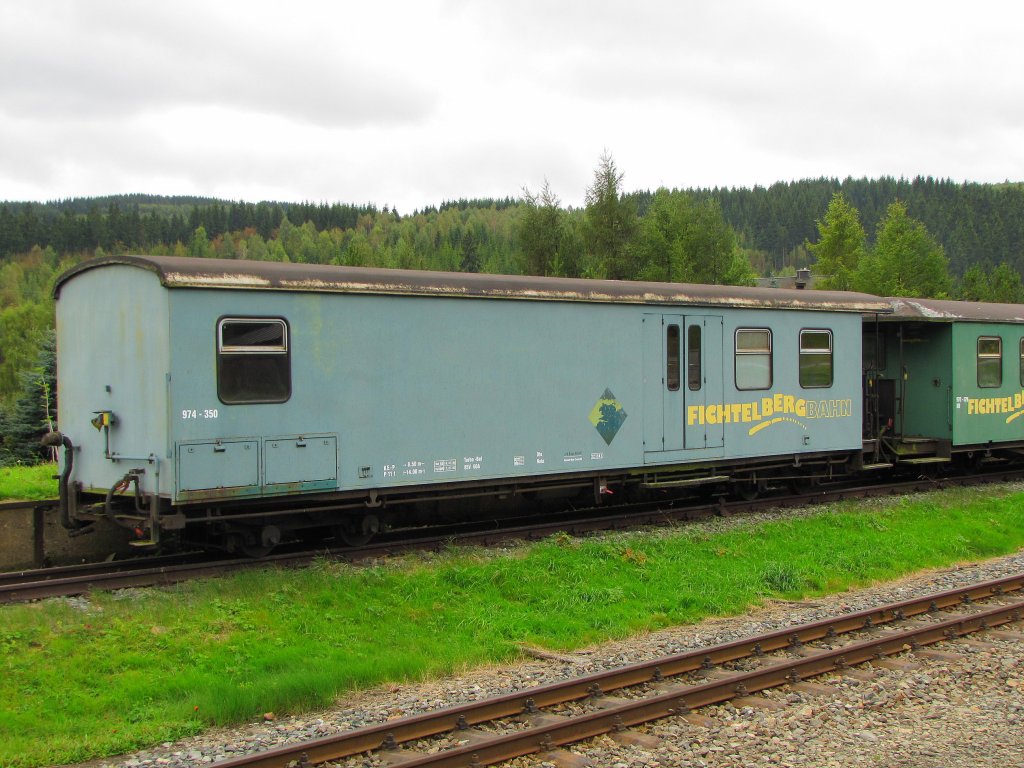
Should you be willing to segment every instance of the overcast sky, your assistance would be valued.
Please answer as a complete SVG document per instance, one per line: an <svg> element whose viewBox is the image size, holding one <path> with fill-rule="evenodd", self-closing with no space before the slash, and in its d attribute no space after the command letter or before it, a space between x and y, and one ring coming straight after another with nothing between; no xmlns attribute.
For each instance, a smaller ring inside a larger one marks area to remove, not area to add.
<svg viewBox="0 0 1024 768"><path fill-rule="evenodd" d="M962 181L1024 181L1024 6L1018 3L886 2L657 2L405 0L346 2L29 0L0 0L0 200L42 200L132 192L215 196L228 199L368 203L397 206L401 213L462 197L514 197L547 181L565 205L580 205L602 151L612 153L628 189L766 184L812 177L934 176Z"/></svg>

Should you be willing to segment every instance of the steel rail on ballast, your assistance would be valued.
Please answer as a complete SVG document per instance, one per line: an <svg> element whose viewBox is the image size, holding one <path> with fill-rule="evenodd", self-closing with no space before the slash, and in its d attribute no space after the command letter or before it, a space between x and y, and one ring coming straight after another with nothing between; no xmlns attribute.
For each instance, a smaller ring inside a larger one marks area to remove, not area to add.
<svg viewBox="0 0 1024 768"><path fill-rule="evenodd" d="M720 664L874 627L1024 589L1024 574L1017 575L842 615L739 640L470 703L215 763L215 768L282 768L290 764L309 765L385 748L394 750L402 743L458 731L496 719L533 713L539 708L579 700L646 683L666 687L659 693L634 700L618 700L601 710L497 736L489 734L472 743L431 754L403 753L398 761L403 766L480 766L538 752L669 715L686 713L692 708L712 704L906 650L1024 618L1024 601L897 632L883 638L874 638L750 671L735 673L724 679L692 685L668 683L669 678Z"/></svg>

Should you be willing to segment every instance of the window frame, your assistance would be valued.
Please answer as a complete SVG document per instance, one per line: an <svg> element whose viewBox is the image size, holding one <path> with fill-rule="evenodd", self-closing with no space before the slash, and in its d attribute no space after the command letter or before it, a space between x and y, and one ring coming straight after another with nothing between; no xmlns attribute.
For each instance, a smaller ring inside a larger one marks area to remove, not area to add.
<svg viewBox="0 0 1024 768"><path fill-rule="evenodd" d="M773 333L771 328L763 327L744 327L735 329L734 334L734 385L738 391L764 391L772 388L774 379ZM766 356L768 360L768 383L764 386L740 386L738 375L738 364L741 356L754 356L752 355ZM738 343L740 334L750 332L763 333L767 335L767 350L741 350Z"/></svg>
<svg viewBox="0 0 1024 768"><path fill-rule="evenodd" d="M703 384L703 325L698 323L690 323L687 327L686 352L687 378L687 387L689 391L694 392L701 391ZM696 329L696 344L694 344L694 333ZM696 359L694 359L694 350L696 350Z"/></svg>
<svg viewBox="0 0 1024 768"><path fill-rule="evenodd" d="M834 358L834 334L832 329L826 328L803 328L799 330L798 341L798 379L800 387L804 389L818 389L833 388L835 379ZM805 356L828 355L830 361L829 372L829 384L805 384L803 363ZM828 350L812 349L805 349L803 342L804 334L828 334Z"/></svg>
<svg viewBox="0 0 1024 768"><path fill-rule="evenodd" d="M216 380L218 398L223 405L279 404L289 401L292 394L291 341L290 324L286 318L279 316L255 316L227 315L219 318L215 326L216 344ZM283 357L286 381L284 391L281 396L269 398L239 399L226 397L223 388L225 359L239 358L244 356L266 358ZM224 343L224 328L232 323L251 324L273 324L281 327L281 343L273 345L237 345Z"/></svg>
<svg viewBox="0 0 1024 768"><path fill-rule="evenodd" d="M670 323L665 326L666 354L666 371L665 382L667 390L673 392L679 391L681 384L681 361L682 357L681 330L679 323Z"/></svg>
<svg viewBox="0 0 1024 768"><path fill-rule="evenodd" d="M979 389L995 389L1002 387L1003 375L1002 365L1003 353L1002 337L998 336L978 335L976 345L976 363L977 385ZM998 360L998 381L993 384L983 384L981 374L983 361L991 361ZM986 353L983 354L981 349L983 341L996 341L998 344L998 354Z"/></svg>
<svg viewBox="0 0 1024 768"><path fill-rule="evenodd" d="M1019 342L1020 362L1020 382L1022 387L1024 387L1024 337L1022 337Z"/></svg>

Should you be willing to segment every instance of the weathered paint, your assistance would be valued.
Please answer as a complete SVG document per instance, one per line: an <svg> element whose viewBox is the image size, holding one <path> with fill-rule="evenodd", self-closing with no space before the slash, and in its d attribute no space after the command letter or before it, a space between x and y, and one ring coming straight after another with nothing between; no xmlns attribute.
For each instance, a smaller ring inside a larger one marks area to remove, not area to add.
<svg viewBox="0 0 1024 768"><path fill-rule="evenodd" d="M860 448L859 410L860 308L874 305L872 297L832 300L828 294L766 290L396 272L178 259L167 258L101 259L64 276L58 287L58 345L61 350L61 426L81 449L73 478L92 488L107 488L137 463L111 462L103 457L103 436L87 424L94 411L112 410L111 443L119 452L160 456L160 491L179 502L332 490L349 491L586 472L624 471L642 465L700 464L712 460ZM286 403L225 404L217 396L217 321L224 317L285 317L289 326L292 390ZM707 387L669 412L650 387L660 388L661 360L645 353L643 322L652 305L690 301L720 309L681 316L712 318L716 332L702 350ZM732 346L736 328L772 327L775 359L772 388L762 391L736 390ZM835 382L831 388L802 391L798 378L799 331L807 326L834 330ZM704 425L690 424L689 448L653 450L647 446L647 412L657 406L662 431L682 435L690 406L703 407ZM817 403L845 402L835 418L797 420L774 410L777 395ZM324 290L286 290L316 275L335 275ZM727 406L738 418L710 418L708 409ZM156 476L147 469L142 490L152 493ZM82 335L82 328L96 328L97 339ZM545 300L493 301L496 297ZM765 399L774 405L768 419Z"/></svg>
<svg viewBox="0 0 1024 768"><path fill-rule="evenodd" d="M624 281L397 270L233 260L196 259L162 256L110 256L84 262L61 276L54 289L58 299L64 285L83 272L115 264L129 264L155 273L166 288L212 288L230 290L282 291L414 296L437 296L542 301L797 309L852 312L890 312L888 301L860 293Z"/></svg>
<svg viewBox="0 0 1024 768"><path fill-rule="evenodd" d="M893 311L882 321L902 322L910 320L944 323L960 321L973 322L985 322L1024 323L1024 305L909 298L896 298L887 299Z"/></svg>
<svg viewBox="0 0 1024 768"><path fill-rule="evenodd" d="M156 474L159 469L161 491L169 494L173 475L167 462L172 456L168 435L168 386L170 330L169 297L153 274L127 265L113 265L108 268L86 272L64 286L57 308L56 325L59 386L58 425L76 446L74 479L84 482L85 487L106 490L133 468L145 469L142 486L149 493L156 487ZM129 459L112 461L104 457L105 435L90 422L101 411L111 411L116 421L110 428L110 451Z"/></svg>

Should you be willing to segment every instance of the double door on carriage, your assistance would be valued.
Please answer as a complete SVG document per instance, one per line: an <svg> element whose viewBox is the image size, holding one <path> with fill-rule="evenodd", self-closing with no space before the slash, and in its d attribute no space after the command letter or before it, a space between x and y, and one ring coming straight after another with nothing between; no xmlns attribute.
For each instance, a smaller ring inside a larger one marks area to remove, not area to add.
<svg viewBox="0 0 1024 768"><path fill-rule="evenodd" d="M724 425L720 422L711 425L704 417L706 405L722 404L723 386L723 316L645 313L643 319L644 411L644 444L645 462L651 463L693 458L689 452L699 449L724 448Z"/></svg>

